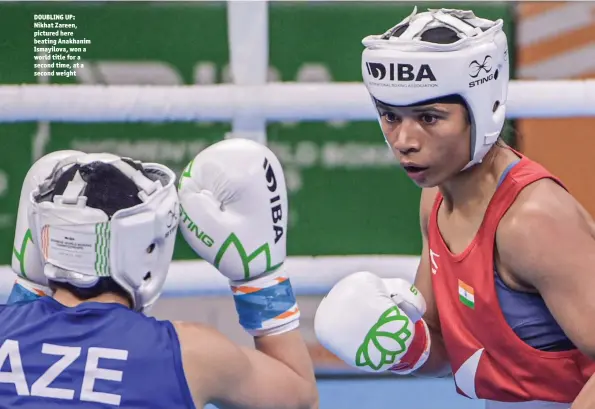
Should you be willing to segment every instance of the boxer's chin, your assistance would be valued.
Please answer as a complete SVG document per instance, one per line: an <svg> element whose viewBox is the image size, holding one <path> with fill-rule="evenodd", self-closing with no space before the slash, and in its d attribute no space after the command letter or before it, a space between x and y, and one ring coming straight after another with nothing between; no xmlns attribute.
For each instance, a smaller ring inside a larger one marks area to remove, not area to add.
<svg viewBox="0 0 595 409"><path fill-rule="evenodd" d="M417 185L423 188L433 187L436 184L432 184L432 172L431 168L427 167L413 167L405 166L404 169L408 177Z"/></svg>

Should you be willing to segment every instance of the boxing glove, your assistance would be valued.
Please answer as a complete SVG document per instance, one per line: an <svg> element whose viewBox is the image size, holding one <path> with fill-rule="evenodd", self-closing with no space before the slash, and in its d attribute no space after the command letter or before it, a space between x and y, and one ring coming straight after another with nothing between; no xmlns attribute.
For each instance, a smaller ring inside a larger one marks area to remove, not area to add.
<svg viewBox="0 0 595 409"><path fill-rule="evenodd" d="M357 272L346 277L339 281L322 301L316 311L314 325L316 336L323 346L350 366L369 372L378 372L391 371L398 374L409 374L423 365L429 356L430 340L428 329L422 318L425 311L425 301L417 289L405 280L396 278L384 280L369 272Z"/></svg>
<svg viewBox="0 0 595 409"><path fill-rule="evenodd" d="M31 192L49 176L57 164L70 157L85 154L82 152L71 150L64 150L50 153L37 160L28 171L22 185L19 203L11 264L12 269L17 275L15 284L9 297L8 303L31 300L44 295L51 295L51 291L48 287L47 279L43 272L44 267L40 254L34 245L28 221L28 206Z"/></svg>
<svg viewBox="0 0 595 409"><path fill-rule="evenodd" d="M285 332L298 326L299 310L288 278L282 268L286 255L288 200L283 170L276 156L265 146L249 140L236 138L218 142L200 152L186 167L179 180L180 214L180 228L184 238L199 256L210 263L229 279L240 318L240 322L248 332L254 335L267 335Z"/></svg>

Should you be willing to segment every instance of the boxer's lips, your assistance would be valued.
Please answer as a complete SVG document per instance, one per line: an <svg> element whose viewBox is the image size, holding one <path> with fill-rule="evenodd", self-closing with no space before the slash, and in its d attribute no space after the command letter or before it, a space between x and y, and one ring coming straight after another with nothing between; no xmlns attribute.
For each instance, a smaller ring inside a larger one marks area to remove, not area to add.
<svg viewBox="0 0 595 409"><path fill-rule="evenodd" d="M401 162L401 166L405 171L410 178L417 182L421 182L424 178L428 168L420 165L409 162Z"/></svg>
<svg viewBox="0 0 595 409"><path fill-rule="evenodd" d="M424 171L428 169L428 167L423 166L416 164L408 162L409 163L401 163L401 167L408 173L418 173Z"/></svg>

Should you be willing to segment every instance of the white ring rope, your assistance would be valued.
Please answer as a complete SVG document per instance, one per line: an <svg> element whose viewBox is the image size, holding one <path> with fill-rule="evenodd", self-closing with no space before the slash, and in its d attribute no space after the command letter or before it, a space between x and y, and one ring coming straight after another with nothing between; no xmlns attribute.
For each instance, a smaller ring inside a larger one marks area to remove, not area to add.
<svg viewBox="0 0 595 409"><path fill-rule="evenodd" d="M299 295L325 295L333 285L343 277L354 272L366 270L371 271L382 277L400 277L413 281L420 257L408 256L372 256L323 256L319 257L303 256L289 257L285 264L285 268L291 280L294 291ZM171 265L164 289L163 297L206 296L231 294L227 279L208 263L203 261L174 261ZM15 275L9 266L0 266L0 299L7 297L12 287Z"/></svg>
<svg viewBox="0 0 595 409"><path fill-rule="evenodd" d="M228 17L230 45L230 58L235 84L178 86L98 86L76 85L0 85L0 123L39 121L79 123L118 122L192 122L203 121L232 123L232 134L266 142L266 122L288 121L376 120L376 114L365 87L359 82L327 83L265 83L268 61L268 11L266 1L256 7L233 2L229 4ZM372 271L383 277L400 277L413 280L420 257L406 256L370 256L289 257L285 265L297 295L325 295L333 284L349 273L364 270ZM507 118L554 118L595 116L595 80L526 81L514 80L509 86ZM164 289L164 296L227 295L230 290L226 279L204 261L174 261ZM12 287L14 275L9 266L0 266L0 297L6 297Z"/></svg>
<svg viewBox="0 0 595 409"><path fill-rule="evenodd" d="M0 86L0 122L47 121L74 122L150 122L173 121L179 122L210 121L232 122L234 118L250 116L262 118L269 122L288 121L375 120L375 113L365 87L360 83L305 84L301 83L269 83L265 85L226 85L160 86L96 86L74 85L16 85ZM518 80L510 83L507 114L509 118L534 117L560 118L564 117L595 116L595 80L525 81Z"/></svg>

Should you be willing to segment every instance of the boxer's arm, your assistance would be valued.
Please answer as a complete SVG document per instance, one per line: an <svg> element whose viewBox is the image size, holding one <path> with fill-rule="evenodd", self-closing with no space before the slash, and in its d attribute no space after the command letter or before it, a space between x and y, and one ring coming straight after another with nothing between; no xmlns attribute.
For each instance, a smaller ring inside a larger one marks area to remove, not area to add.
<svg viewBox="0 0 595 409"><path fill-rule="evenodd" d="M420 221L422 236L422 251L419 265L417 271L415 282L415 286L420 290L426 301L426 312L423 317L428 327L430 333L431 343L430 354L428 359L422 367L413 373L414 375L438 377L450 375L451 371L449 360L446 351L440 328L440 322L432 286L431 271L427 230L429 217L437 191L436 188L422 190L420 205Z"/></svg>
<svg viewBox="0 0 595 409"><path fill-rule="evenodd" d="M590 409L595 408L595 376L591 376L589 380L575 399L570 409Z"/></svg>
<svg viewBox="0 0 595 409"><path fill-rule="evenodd" d="M595 286L595 237L593 227L574 198L551 180L541 180L529 186L522 191L499 225L496 241L500 259L506 269L511 272L514 278L538 291L555 319L569 339L586 355L595 360L595 328L592 324L592 319L595 314L595 298L592 293ZM595 379L591 378L585 385L573 404L571 409L585 409L595 407Z"/></svg>
<svg viewBox="0 0 595 409"><path fill-rule="evenodd" d="M506 269L519 281L537 290L543 298L548 308L569 339L586 355L595 358L595 328L592 324L592 319L595 315L595 298L592 293L595 286L595 241L594 232L590 227L574 198L552 180L541 180L525 188L503 218L498 229L496 241L500 259Z"/></svg>
<svg viewBox="0 0 595 409"><path fill-rule="evenodd" d="M214 329L205 326L187 323L175 323L182 348L185 374L197 407L203 407L205 403L212 403L223 409L227 408L290 409L309 409L318 407L318 396L311 361L306 347L298 329L281 334L255 338L255 349L238 346Z"/></svg>

